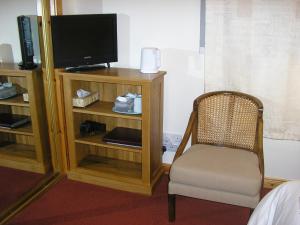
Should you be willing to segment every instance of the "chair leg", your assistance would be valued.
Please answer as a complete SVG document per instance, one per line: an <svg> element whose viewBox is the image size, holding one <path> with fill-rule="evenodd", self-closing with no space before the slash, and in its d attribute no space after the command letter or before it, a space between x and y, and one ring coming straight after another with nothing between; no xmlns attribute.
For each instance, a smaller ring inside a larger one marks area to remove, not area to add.
<svg viewBox="0 0 300 225"><path fill-rule="evenodd" d="M169 218L169 222L171 222L175 221L175 217L176 209L175 204L176 206L176 195L174 194L168 194L168 208Z"/></svg>
<svg viewBox="0 0 300 225"><path fill-rule="evenodd" d="M254 210L255 209L250 208L249 217L250 218Z"/></svg>

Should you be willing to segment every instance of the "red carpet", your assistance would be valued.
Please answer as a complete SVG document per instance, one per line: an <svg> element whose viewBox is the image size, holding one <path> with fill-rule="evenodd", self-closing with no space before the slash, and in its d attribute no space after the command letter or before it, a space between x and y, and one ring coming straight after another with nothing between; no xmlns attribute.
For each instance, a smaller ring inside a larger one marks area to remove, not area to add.
<svg viewBox="0 0 300 225"><path fill-rule="evenodd" d="M168 180L166 175L159 183L152 197L120 191L110 189L64 179L52 188L45 194L27 208L9 223L11 225L118 225L162 225L166 224L183 225L246 225L249 213L249 209L183 197L177 197L177 217L175 223L168 223L167 204L167 184Z"/></svg>
<svg viewBox="0 0 300 225"><path fill-rule="evenodd" d="M0 167L0 211L4 210L6 208L20 198L21 196L32 188L36 186L41 179L42 179L44 175L25 171L8 168L2 167Z"/></svg>

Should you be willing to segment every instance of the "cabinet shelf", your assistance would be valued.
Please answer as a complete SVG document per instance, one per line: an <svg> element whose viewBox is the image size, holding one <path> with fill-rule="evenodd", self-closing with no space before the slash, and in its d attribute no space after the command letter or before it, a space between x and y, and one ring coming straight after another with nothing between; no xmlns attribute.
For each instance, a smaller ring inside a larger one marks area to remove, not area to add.
<svg viewBox="0 0 300 225"><path fill-rule="evenodd" d="M162 161L163 111L163 90L164 76L165 72L162 71L155 74L142 75L138 69L114 68L82 73L72 73L61 70L56 70L57 89L60 103L63 110L60 115L61 119L66 126L66 133L63 134L67 139L69 166L67 175L70 179L127 191L151 195L155 184L163 173ZM83 137L78 137L80 130L80 126L85 120L90 120L105 124L108 131L117 127L121 127L137 129L141 130L142 142L141 147L119 145L114 143L107 143L102 140L103 134ZM137 93L142 95L142 114L125 114L113 112L112 110L116 97L126 93ZM73 107L72 102L73 97L78 89L84 89L93 92L98 92L100 97L98 101L84 108Z"/></svg>
<svg viewBox="0 0 300 225"><path fill-rule="evenodd" d="M8 128L4 128L0 127L0 132L7 133L17 134L20 135L33 136L34 134L33 135L32 125L30 124L26 125L25 125L21 127L12 129Z"/></svg>
<svg viewBox="0 0 300 225"><path fill-rule="evenodd" d="M0 157L1 155L0 163L1 165L1 159L14 159L19 161L21 160L32 161L36 159L35 149L33 145L29 145L19 144L11 143L13 144L10 144L3 146L0 147Z"/></svg>
<svg viewBox="0 0 300 225"><path fill-rule="evenodd" d="M39 162L37 158L35 147L36 146L21 144L20 144L15 143L0 147L0 166L19 169L39 173L45 173L46 167L48 166L43 163L44 162Z"/></svg>
<svg viewBox="0 0 300 225"><path fill-rule="evenodd" d="M104 134L100 134L96 135L83 137L79 137L75 139L75 143L90 145L109 148L114 149L131 152L141 153L141 147L119 145L117 144L112 144L102 141Z"/></svg>
<svg viewBox="0 0 300 225"><path fill-rule="evenodd" d="M81 160L78 166L79 169L83 169L86 170L86 173L93 174L97 176L100 176L106 173L108 177L114 176L112 177L122 177L132 179L140 180L142 177L142 168L141 163L131 162L123 160L120 160L109 158L93 155L89 155L82 160Z"/></svg>
<svg viewBox="0 0 300 225"><path fill-rule="evenodd" d="M0 105L5 105L16 106L29 107L29 103L28 102L24 102L23 97L22 95L17 95L17 96L6 99L1 99L0 101Z"/></svg>
<svg viewBox="0 0 300 225"><path fill-rule="evenodd" d="M17 128L10 128L0 127L0 165L11 168L38 173L46 173L49 167L50 161L49 155L47 151L49 150L48 135L48 131L46 123L46 115L44 102L43 77L41 68L37 68L32 70L20 70L17 64L0 63L0 78L1 82L10 82L14 84L18 87L18 90L26 90L30 98L30 102L24 102L22 94L19 94L13 97L5 99L0 99L0 112L3 113L26 115L30 117L30 123L25 124Z"/></svg>
<svg viewBox="0 0 300 225"><path fill-rule="evenodd" d="M142 118L141 114L135 115L124 114L113 112L112 110L114 103L112 102L108 102L98 101L84 108L81 108L73 107L73 112L87 114L103 116L107 116L111 117L127 119L138 120L142 120Z"/></svg>

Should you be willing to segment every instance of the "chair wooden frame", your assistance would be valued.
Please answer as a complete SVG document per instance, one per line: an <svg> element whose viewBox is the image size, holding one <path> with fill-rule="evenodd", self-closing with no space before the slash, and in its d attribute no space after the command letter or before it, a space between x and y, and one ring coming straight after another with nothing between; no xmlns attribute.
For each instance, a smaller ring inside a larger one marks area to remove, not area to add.
<svg viewBox="0 0 300 225"><path fill-rule="evenodd" d="M262 177L260 195L260 199L262 195L263 184L264 178L264 169L263 146L263 105L261 101L255 97L250 95L239 92L229 91L217 91L215 92L210 92L202 95L198 97L194 100L193 106L193 110L190 116L187 127L181 142L175 154L172 164L181 156L184 151L187 144L191 136L191 145L198 144L197 135L198 130L197 125L199 120L199 116L198 112L199 108L199 103L203 100L209 97L216 95L233 95L238 97L245 98L250 101L256 105L258 111L257 116L257 121L256 128L255 141L253 149L244 149L253 152L258 155L260 174L261 172ZM175 220L176 202L176 194L168 194L168 199L169 221L171 222ZM224 147L236 148L236 146L230 145L220 145ZM254 210L250 209L250 214ZM200 143L203 144L212 144L210 143Z"/></svg>

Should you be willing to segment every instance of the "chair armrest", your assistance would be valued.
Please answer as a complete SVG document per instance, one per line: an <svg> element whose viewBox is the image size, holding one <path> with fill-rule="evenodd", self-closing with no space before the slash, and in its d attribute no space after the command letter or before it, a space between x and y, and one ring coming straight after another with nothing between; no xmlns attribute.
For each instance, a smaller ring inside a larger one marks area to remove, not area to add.
<svg viewBox="0 0 300 225"><path fill-rule="evenodd" d="M184 135L180 144L178 148L174 157L173 162L180 156L181 156L190 137L192 131L193 125L196 119L196 115L197 116L195 111L193 111L190 116L187 127L185 131Z"/></svg>

